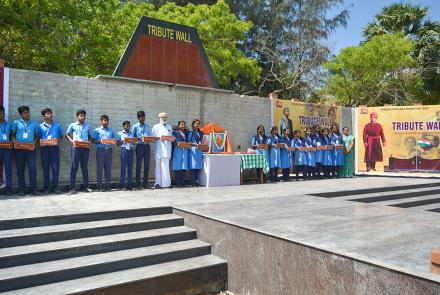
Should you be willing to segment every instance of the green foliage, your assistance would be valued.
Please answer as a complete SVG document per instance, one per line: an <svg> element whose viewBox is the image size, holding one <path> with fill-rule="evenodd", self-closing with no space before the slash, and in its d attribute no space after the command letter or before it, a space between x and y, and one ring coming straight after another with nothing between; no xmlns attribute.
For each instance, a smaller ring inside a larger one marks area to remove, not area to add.
<svg viewBox="0 0 440 295"><path fill-rule="evenodd" d="M372 37L369 41L359 46L350 47L342 49L339 55L324 65L329 70L330 74L327 80L327 84L326 93L335 96L337 100L346 105L353 106L362 104L373 105L382 105L386 103L408 104L413 103L416 98L423 92L421 77L419 73L413 69L416 63L410 54L414 49L414 42L404 37L400 34L388 34Z"/></svg>
<svg viewBox="0 0 440 295"><path fill-rule="evenodd" d="M415 42L414 50L412 51L412 55L418 63L418 68L422 70L422 75L424 82L424 88L429 91L424 95L428 95L429 102L434 103L440 103L440 23L427 18L429 7L425 6L415 5L408 3L395 3L383 8L381 12L376 15L374 21L368 24L364 29L363 33L366 40L379 35L400 33Z"/></svg>
<svg viewBox="0 0 440 295"><path fill-rule="evenodd" d="M94 76L98 74L111 74L124 50L141 16L145 15L195 27L198 31L214 72L222 87L230 87L237 75L249 76L254 85L258 77L260 70L255 60L246 58L236 45L243 41L245 32L252 27L251 23L238 20L222 0L210 6L189 4L184 7L169 3L156 9L154 5L143 2L112 0L27 0L1 0L0 5L0 56L3 56L11 67L63 73L73 75Z"/></svg>
<svg viewBox="0 0 440 295"><path fill-rule="evenodd" d="M215 5L197 5L189 4L183 7L170 2L161 7L156 11L151 11L150 16L163 20L176 22L180 24L196 27L207 54L212 68L222 86L226 88L231 88L238 75L248 77L254 86L257 81L259 76L260 70L256 59L249 59L236 47L245 37L245 32L249 30L253 25L249 22L241 21L230 11L228 6L223 0L219 0Z"/></svg>

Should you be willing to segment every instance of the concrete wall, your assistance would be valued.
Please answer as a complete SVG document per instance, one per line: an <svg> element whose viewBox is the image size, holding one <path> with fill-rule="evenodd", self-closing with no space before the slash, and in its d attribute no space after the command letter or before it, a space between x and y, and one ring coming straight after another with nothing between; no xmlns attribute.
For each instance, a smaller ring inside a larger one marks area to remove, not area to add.
<svg viewBox="0 0 440 295"><path fill-rule="evenodd" d="M146 120L151 126L158 121L157 114L164 111L168 113L170 123L174 125L181 119L186 120L188 124L195 118L201 119L202 124L212 121L218 123L228 130L234 149L240 144L243 150L247 148L258 124L270 125L270 102L268 98L242 96L226 91L184 86L130 79L106 77L89 78L26 70L10 69L10 86L9 119L11 121L18 118L17 108L21 105L30 105L32 118L38 122L42 120L40 111L45 107L50 107L54 112L55 118L66 130L69 123L75 121L76 109L85 108L88 120L94 128L99 126L99 115L108 114L110 118L110 126L116 130L121 130L122 121L129 120L132 124L136 122L136 112L143 109L146 113ZM62 145L60 182L67 184L70 170L70 145L65 139ZM96 181L96 171L95 148L92 148L91 156L89 162L89 175L91 182ZM114 149L112 180L119 180L119 151ZM38 169L38 183L42 184L42 170ZM150 178L154 177L153 161L151 161ZM14 171L12 184L16 185L16 175ZM41 167L39 152L37 167ZM80 170L77 181L81 181Z"/></svg>
<svg viewBox="0 0 440 295"><path fill-rule="evenodd" d="M186 225L198 230L198 238L212 245L212 253L228 261L228 290L237 294L250 295L290 295L329 294L352 295L389 294L408 295L421 294L438 295L440 288L438 283L364 262L283 239L205 217L175 208L174 213L183 217Z"/></svg>

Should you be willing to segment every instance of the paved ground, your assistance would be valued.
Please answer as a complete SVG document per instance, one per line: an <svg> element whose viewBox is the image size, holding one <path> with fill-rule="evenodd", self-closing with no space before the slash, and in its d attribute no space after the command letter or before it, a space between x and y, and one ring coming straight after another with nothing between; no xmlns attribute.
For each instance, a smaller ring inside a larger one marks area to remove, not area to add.
<svg viewBox="0 0 440 295"><path fill-rule="evenodd" d="M440 192L435 184L440 183L438 179L395 178L377 177L357 177L359 178L255 185L246 185L233 187L168 189L127 192L115 191L104 193L81 193L73 196L63 195L54 195L38 197L8 198L3 197L0 201L0 219L8 219L136 208L163 206L171 206L290 240L426 278L431 280L440 281L440 276L429 273L429 256L432 248L440 248L440 213L425 211L440 208ZM418 184L416 188L383 192L383 188ZM377 191L361 191L346 194L346 190L368 190L375 189ZM339 192L334 194L321 194L329 192Z"/></svg>

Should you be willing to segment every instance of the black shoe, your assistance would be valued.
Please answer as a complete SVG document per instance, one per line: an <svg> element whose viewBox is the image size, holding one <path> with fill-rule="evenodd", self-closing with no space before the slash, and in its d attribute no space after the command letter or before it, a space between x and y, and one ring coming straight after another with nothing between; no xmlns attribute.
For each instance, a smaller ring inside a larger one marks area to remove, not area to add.
<svg viewBox="0 0 440 295"><path fill-rule="evenodd" d="M9 188L7 188L5 192L6 196L10 196L14 194L13 193L11 189Z"/></svg>
<svg viewBox="0 0 440 295"><path fill-rule="evenodd" d="M143 189L149 189L149 186L147 185L143 185Z"/></svg>
<svg viewBox="0 0 440 295"><path fill-rule="evenodd" d="M62 191L57 188L53 188L52 192L56 194L62 194Z"/></svg>
<svg viewBox="0 0 440 295"><path fill-rule="evenodd" d="M35 189L31 191L31 194L35 196L38 196L42 194Z"/></svg>
<svg viewBox="0 0 440 295"><path fill-rule="evenodd" d="M69 191L69 195L73 195L77 193L76 189L72 189Z"/></svg>
<svg viewBox="0 0 440 295"><path fill-rule="evenodd" d="M157 184L153 187L156 189L160 189L161 188L160 185Z"/></svg>
<svg viewBox="0 0 440 295"><path fill-rule="evenodd" d="M26 196L25 191L20 190L16 193L20 196L25 196L25 194Z"/></svg>
<svg viewBox="0 0 440 295"><path fill-rule="evenodd" d="M137 185L136 188L137 190L141 190L144 188L140 185Z"/></svg>
<svg viewBox="0 0 440 295"><path fill-rule="evenodd" d="M42 194L50 194L50 189L49 188L45 188L42 192Z"/></svg>

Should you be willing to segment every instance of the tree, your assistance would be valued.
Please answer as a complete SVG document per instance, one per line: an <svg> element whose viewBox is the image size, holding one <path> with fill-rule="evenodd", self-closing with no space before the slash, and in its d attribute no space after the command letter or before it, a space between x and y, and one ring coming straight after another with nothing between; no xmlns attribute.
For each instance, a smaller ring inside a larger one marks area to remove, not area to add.
<svg viewBox="0 0 440 295"><path fill-rule="evenodd" d="M334 59L324 65L329 72L325 94L335 96L338 101L347 106L368 105L382 105L386 103L391 103L399 105L413 103L418 100L423 90L423 85L420 72L411 56L415 46L414 42L404 37L400 34L388 34L373 37L362 45L344 48Z"/></svg>
<svg viewBox="0 0 440 295"><path fill-rule="evenodd" d="M144 15L192 26L198 30L214 72L223 88L230 88L235 78L239 75L246 76L255 84L260 71L256 60L249 59L237 49L237 44L243 41L245 32L252 27L251 23L238 20L222 0L211 6L189 4L184 7L171 3L165 4L158 9L152 4L139 1L101 0L92 1L88 0L35 0L25 1L3 0L0 4L0 56L4 57L12 67L46 71L77 75L94 76L98 74L111 74L124 50L141 16Z"/></svg>
<svg viewBox="0 0 440 295"><path fill-rule="evenodd" d="M412 55L423 69L423 76L426 88L430 90L431 102L440 103L440 23L437 21L433 21L427 18L429 7L427 6L414 5L409 3L396 3L383 8L381 12L376 15L373 21L366 26L363 31L363 35L367 41L373 37L378 35L399 33L415 42L414 49Z"/></svg>
<svg viewBox="0 0 440 295"><path fill-rule="evenodd" d="M246 33L247 37L242 47L247 56L257 58L262 68L261 80L256 91L261 95L266 95L273 91L277 91L281 97L288 98L295 97L305 99L312 93L315 87L324 81L321 69L323 64L329 57L329 49L326 43L329 34L338 26L345 25L348 14L348 10L343 10L329 14L329 11L335 10L344 0L271 0L267 1L255 0L243 1L229 0L232 9L241 18L251 21L255 25Z"/></svg>

